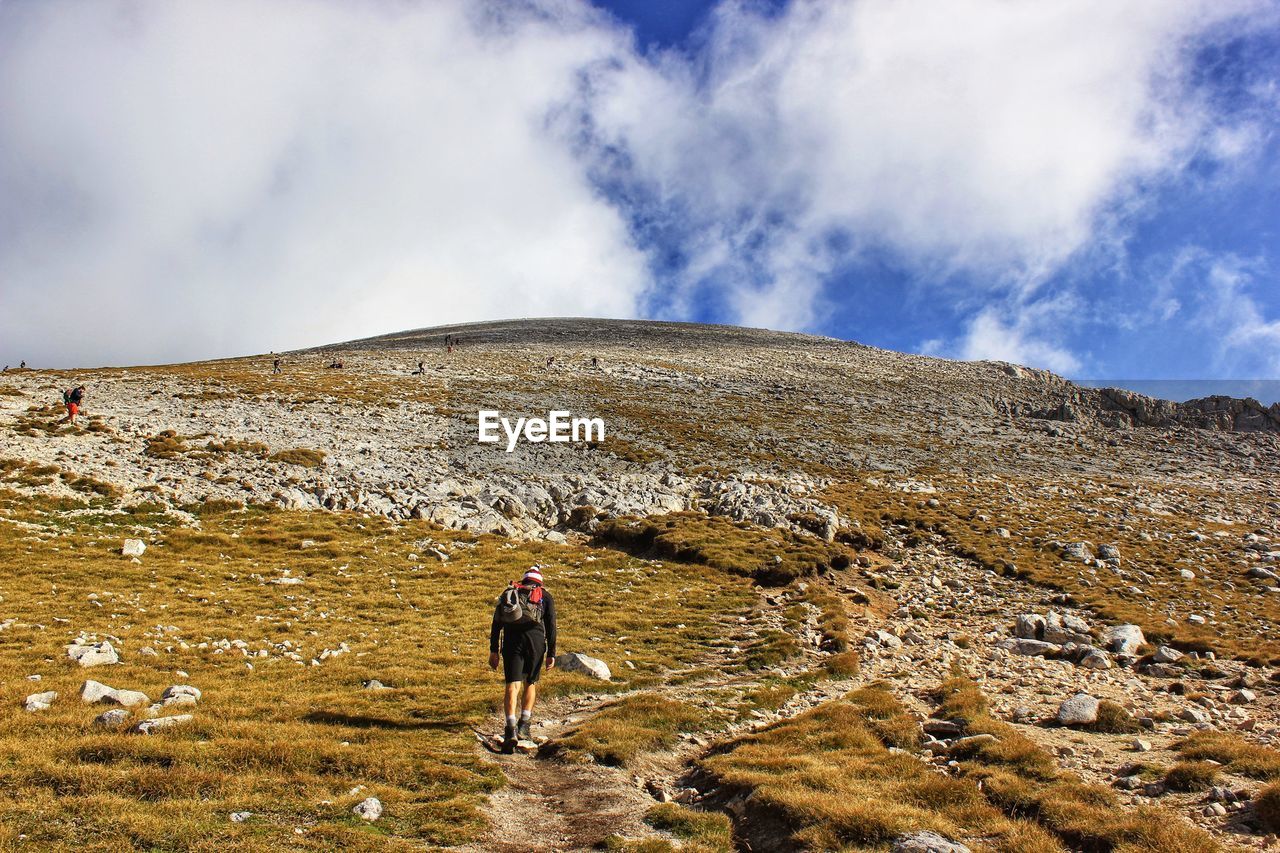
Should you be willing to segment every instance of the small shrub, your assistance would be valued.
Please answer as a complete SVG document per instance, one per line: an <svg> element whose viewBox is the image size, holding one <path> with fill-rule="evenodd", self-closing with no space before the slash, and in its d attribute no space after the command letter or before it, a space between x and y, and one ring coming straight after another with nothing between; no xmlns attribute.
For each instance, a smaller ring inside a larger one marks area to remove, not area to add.
<svg viewBox="0 0 1280 853"><path fill-rule="evenodd" d="M1166 786L1172 790L1186 792L1192 792L1204 790L1212 786L1219 773L1219 766L1205 761L1184 761L1176 764L1167 771L1164 781Z"/></svg>
<svg viewBox="0 0 1280 853"><path fill-rule="evenodd" d="M673 745L679 733L694 731L708 721L707 713L684 702L668 699L649 693L639 693L615 702L580 724L558 743L557 749L567 754L582 757L590 753L598 763L624 767L640 755Z"/></svg>
<svg viewBox="0 0 1280 853"><path fill-rule="evenodd" d="M1188 760L1212 760L1229 767L1232 772L1258 779L1280 779L1280 752L1267 747L1251 743L1232 733L1215 731L1197 732L1173 746Z"/></svg>
<svg viewBox="0 0 1280 853"><path fill-rule="evenodd" d="M850 650L829 656L822 664L828 673L835 677L850 677L856 675L860 668L860 659L857 651Z"/></svg>
<svg viewBox="0 0 1280 853"><path fill-rule="evenodd" d="M732 851L731 831L733 827L728 817L722 813L694 811L673 803L657 804L646 813L645 821L655 828L670 833L683 841L704 845L706 849L717 851Z"/></svg>
<svg viewBox="0 0 1280 853"><path fill-rule="evenodd" d="M311 468L323 467L325 454L320 450L301 448L296 448L279 451L268 457L271 461Z"/></svg>
<svg viewBox="0 0 1280 853"><path fill-rule="evenodd" d="M1280 784L1271 784L1260 793L1255 802L1255 812L1264 829L1269 832L1280 834Z"/></svg>
<svg viewBox="0 0 1280 853"><path fill-rule="evenodd" d="M1134 733L1141 730L1141 725L1126 709L1114 702L1107 700L1102 700L1099 704L1096 721L1090 726L1091 730L1101 733L1114 734L1121 734Z"/></svg>

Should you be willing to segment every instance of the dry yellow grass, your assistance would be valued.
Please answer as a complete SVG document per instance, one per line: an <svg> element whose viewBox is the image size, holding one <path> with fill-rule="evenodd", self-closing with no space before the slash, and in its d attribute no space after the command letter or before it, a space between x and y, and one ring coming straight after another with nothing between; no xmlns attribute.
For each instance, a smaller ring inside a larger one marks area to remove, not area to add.
<svg viewBox="0 0 1280 853"><path fill-rule="evenodd" d="M676 512L652 517L624 516L600 522L595 532L600 541L634 552L714 567L735 574L754 578L764 584L783 585L799 577L849 567L853 553L849 546L795 533L784 528L768 528L695 512Z"/></svg>
<svg viewBox="0 0 1280 853"><path fill-rule="evenodd" d="M959 774L978 783L987 799L1007 814L1032 818L1072 849L1120 851L1124 853L1209 853L1219 848L1211 836L1164 809L1150 807L1124 809L1111 788L1083 783L1073 774L1060 770L1052 756L1010 725L989 717L986 698L971 680L959 676L944 682L938 691L939 706L935 716L961 722L966 735L986 734L994 736L951 755L961 760Z"/></svg>
<svg viewBox="0 0 1280 853"><path fill-rule="evenodd" d="M879 688L867 688L736 741L727 752L704 760L701 764L729 790L752 795L751 808L758 819L775 823L787 844L826 850L877 849L902 833L926 828L970 843L979 839L986 850L1040 852L1061 849L1052 837L1033 824L1007 817L987 802L973 782L941 776L912 754L889 751L888 746L910 747L918 724L892 696Z"/></svg>
<svg viewBox="0 0 1280 853"><path fill-rule="evenodd" d="M613 686L553 671L545 681L548 694L659 684L667 667L683 666L709 653L712 641L752 598L746 584L714 570L641 561L618 553L448 533L425 524L334 513L298 513L205 506L198 527L183 526L158 505L119 506L33 498L0 489L0 607L12 620L0 633L0 845L14 844L20 834L36 847L185 849L392 848L467 841L484 829L478 804L502 780L492 765L477 759L471 727L495 712L501 689L487 666L487 632L493 598L505 583L533 562L542 564L562 613L562 650L586 650L606 660L620 676ZM81 704L77 691L86 677L157 697L171 683L192 683L205 693L191 725L149 737L96 729L90 722L104 708ZM124 663L83 670L66 658L63 646L81 631L117 638ZM350 813L350 806L368 794L382 798L387 816L370 827ZM48 690L60 693L50 711L23 711L24 696ZM150 542L140 565L118 554L127 535ZM632 606L620 615L611 602L618 589L626 587ZM453 554L444 564L423 556L431 543ZM374 693L361 686L374 677L394 689ZM247 823L231 823L233 810L254 813ZM272 585L286 570L302 584ZM243 639L245 651L225 643Z"/></svg>
<svg viewBox="0 0 1280 853"><path fill-rule="evenodd" d="M1280 779L1280 751L1262 745L1251 743L1230 732L1206 731L1196 733L1176 743L1173 747L1189 761L1202 761L1209 760L1217 762L1233 773L1265 780Z"/></svg>
<svg viewBox="0 0 1280 853"><path fill-rule="evenodd" d="M608 765L626 765L641 754L669 747L674 744L679 733L696 731L706 726L712 715L680 700L669 699L650 693L640 693L620 699L576 726L555 743L556 753L580 760L592 756L596 762Z"/></svg>

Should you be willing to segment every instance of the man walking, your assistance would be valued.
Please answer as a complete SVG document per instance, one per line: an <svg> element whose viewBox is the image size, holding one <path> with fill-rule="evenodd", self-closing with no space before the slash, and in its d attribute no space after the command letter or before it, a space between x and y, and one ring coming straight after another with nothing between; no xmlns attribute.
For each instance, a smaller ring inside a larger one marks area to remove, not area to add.
<svg viewBox="0 0 1280 853"><path fill-rule="evenodd" d="M556 612L552 596L544 587L540 569L535 566L526 571L519 583L513 583L499 598L495 609L491 628L489 666L496 670L501 656L506 684L504 698L505 726L502 747L502 754L513 754L518 740L531 739L530 729L532 712L536 701L537 687L544 661L547 669L554 668L556 652Z"/></svg>

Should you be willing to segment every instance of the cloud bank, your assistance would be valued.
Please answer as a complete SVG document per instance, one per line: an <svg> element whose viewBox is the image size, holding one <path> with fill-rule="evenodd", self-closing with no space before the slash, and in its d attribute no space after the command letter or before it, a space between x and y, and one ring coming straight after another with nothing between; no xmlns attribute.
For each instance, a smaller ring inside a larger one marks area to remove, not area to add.
<svg viewBox="0 0 1280 853"><path fill-rule="evenodd" d="M0 5L0 332L8 358L58 364L153 361L302 346L432 324L505 316L572 315L704 317L769 327L826 331L827 306L857 287L840 273L871 253L888 259L926 293L951 301L964 326L942 334L934 349L963 357L1002 357L1072 371L1080 360L1053 337L1066 297L1041 295L1043 283L1080 252L1120 242L1153 186L1180 174L1194 157L1245 158L1261 143L1255 125L1228 125L1189 77L1195 49L1265 17L1265 4L1248 0L1047 0L1032 5L983 0L799 0L772 14L749 3L721 2L688 50L640 53L625 26L583 2L426 2L47 0ZM1259 336L1271 329L1254 306Z"/></svg>

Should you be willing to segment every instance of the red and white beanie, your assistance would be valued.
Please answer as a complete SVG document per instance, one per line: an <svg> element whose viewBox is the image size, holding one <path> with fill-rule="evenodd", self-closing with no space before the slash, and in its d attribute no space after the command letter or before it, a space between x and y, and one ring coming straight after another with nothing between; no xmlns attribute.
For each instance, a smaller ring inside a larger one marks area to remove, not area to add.
<svg viewBox="0 0 1280 853"><path fill-rule="evenodd" d="M543 582L543 578L538 566L533 566L525 572L522 579L522 583L528 583L532 582L541 585Z"/></svg>

